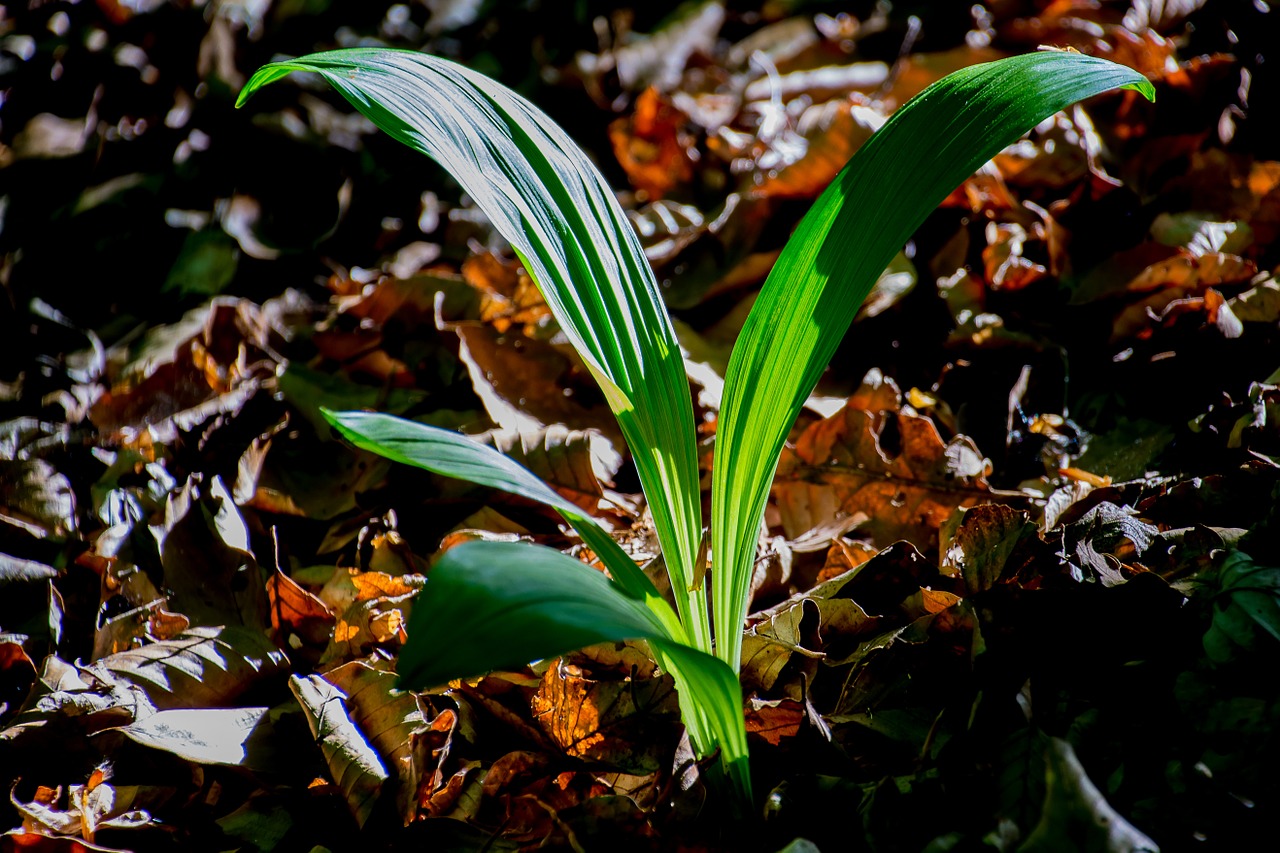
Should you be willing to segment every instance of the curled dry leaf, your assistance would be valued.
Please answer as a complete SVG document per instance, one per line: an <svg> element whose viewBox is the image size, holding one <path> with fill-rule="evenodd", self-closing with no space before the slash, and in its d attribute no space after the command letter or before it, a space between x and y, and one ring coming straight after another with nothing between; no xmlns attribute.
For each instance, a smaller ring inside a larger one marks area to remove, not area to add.
<svg viewBox="0 0 1280 853"><path fill-rule="evenodd" d="M784 448L772 491L788 538L799 538L809 530L843 520L856 519L858 529L882 547L904 537L926 551L935 547L937 529L955 508L989 500L992 494L985 478L990 466L970 439L959 435L944 443L932 419L902 410L900 393L890 380L873 370L840 412L807 428L792 447Z"/></svg>
<svg viewBox="0 0 1280 853"><path fill-rule="evenodd" d="M767 691L775 690L790 664L794 670L797 657L803 659L800 666L811 678L818 672L817 663L840 664L858 654L862 642L956 603L958 596L944 590L950 585L913 546L901 541L853 568L779 604L749 617L749 627L744 637L742 669L744 681ZM788 695L799 699L794 682L782 679Z"/></svg>
<svg viewBox="0 0 1280 853"><path fill-rule="evenodd" d="M615 155L625 171L632 185L654 199L661 198L674 187L686 184L693 178L694 157L690 151L694 141L684 126L689 119L651 86L640 95L631 114L610 123L609 134Z"/></svg>
<svg viewBox="0 0 1280 853"><path fill-rule="evenodd" d="M120 350L107 353L111 384L88 413L92 424L122 445L143 447L174 442L180 432L189 431L217 416L232 416L241 411L265 378L273 374L276 366L271 339L278 319L274 313L249 301L231 297L218 297L186 314L179 323L152 329L135 351Z"/></svg>
<svg viewBox="0 0 1280 853"><path fill-rule="evenodd" d="M595 679L581 667L562 661L547 668L530 705L537 721L555 743L572 756L634 774L646 774L658 771L667 759L679 714L674 688L668 677Z"/></svg>
<svg viewBox="0 0 1280 853"><path fill-rule="evenodd" d="M796 149L785 162L776 164L765 170L760 184L752 189L753 193L761 196L781 198L813 198L826 188L853 155L885 121L887 116L864 98L838 98L805 109L797 123Z"/></svg>
<svg viewBox="0 0 1280 853"><path fill-rule="evenodd" d="M270 609L272 629L277 632L286 631L294 633L307 644L327 643L336 621L333 613L325 603L278 569L266 583Z"/></svg>
<svg viewBox="0 0 1280 853"><path fill-rule="evenodd" d="M356 822L363 827L373 812L386 782L390 776L381 758L352 720L347 707L345 693L320 675L290 676L290 688L305 712L310 729L320 748L335 784L339 787Z"/></svg>
<svg viewBox="0 0 1280 853"><path fill-rule="evenodd" d="M541 293L523 268L517 262L505 262L487 252L472 255L462 263L462 274L465 280L479 295L479 319L501 333L513 330L533 336L538 328L550 321L551 313Z"/></svg>
<svg viewBox="0 0 1280 853"><path fill-rule="evenodd" d="M395 689L396 674L353 660L327 673L323 677L343 694L346 708L351 721L378 753L395 778L395 796L398 811L406 825L416 816L421 787L432 782L428 763L433 739L430 735L438 723L451 730L453 712L447 712L428 725L422 707L413 693Z"/></svg>
<svg viewBox="0 0 1280 853"><path fill-rule="evenodd" d="M91 850L102 849L94 846L95 836L103 829L123 830L144 828L152 824L152 817L141 806L163 799L168 792L139 786L116 786L109 783L110 774L101 768L93 772L85 785L70 785L66 793L66 808L59 807L64 791L60 788L38 787L32 800L25 802L19 801L11 791L10 802L23 818L23 835L56 837L79 836ZM20 846L34 846L28 843Z"/></svg>
<svg viewBox="0 0 1280 853"><path fill-rule="evenodd" d="M76 500L70 481L51 464L41 459L0 460L0 523L25 532L38 539L50 538L59 541L77 530ZM27 574L32 570L10 563L4 566L5 574Z"/></svg>
<svg viewBox="0 0 1280 853"><path fill-rule="evenodd" d="M940 553L941 571L945 575L962 579L967 594L979 593L1012 576L1029 557L1029 540L1039 542L1038 527L1030 519L1028 513L997 504L987 504L956 511L940 530Z"/></svg>
<svg viewBox="0 0 1280 853"><path fill-rule="evenodd" d="M218 476L206 484L195 476L180 490L171 494L166 505L160 553L165 585L170 591L168 607L185 615L193 624L211 626L233 624L259 630L268 625L268 601L263 578L250 546L248 529L229 492Z"/></svg>

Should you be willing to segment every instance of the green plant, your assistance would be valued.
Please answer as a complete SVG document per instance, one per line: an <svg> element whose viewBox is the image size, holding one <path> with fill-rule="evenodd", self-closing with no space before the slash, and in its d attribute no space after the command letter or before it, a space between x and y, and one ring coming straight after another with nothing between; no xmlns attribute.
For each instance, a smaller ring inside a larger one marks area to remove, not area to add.
<svg viewBox="0 0 1280 853"><path fill-rule="evenodd" d="M657 529L675 596L674 612L639 569L594 521L514 462L457 434L386 415L356 412L325 414L353 444L412 465L522 495L557 509L609 569L613 582L564 554L535 546L471 542L444 553L414 609L399 667L402 684L421 687L561 653L595 642L643 638L676 682L690 740L699 756L721 755L717 765L743 805L751 799L738 670L754 555L769 486L788 430L878 275L931 210L975 169L1038 122L1075 101L1121 86L1155 97L1149 81L1130 69L1076 53L1047 51L967 68L938 81L896 112L839 174L802 221L768 278L731 355L716 439L712 492L710 609L700 548L702 526L691 401L680 350L640 244L603 178L562 130L527 101L493 81L455 64L418 53L354 48L265 65L247 83L239 100L295 70L317 72L385 132L436 160L453 175L513 247L561 326L604 391L632 453Z"/></svg>

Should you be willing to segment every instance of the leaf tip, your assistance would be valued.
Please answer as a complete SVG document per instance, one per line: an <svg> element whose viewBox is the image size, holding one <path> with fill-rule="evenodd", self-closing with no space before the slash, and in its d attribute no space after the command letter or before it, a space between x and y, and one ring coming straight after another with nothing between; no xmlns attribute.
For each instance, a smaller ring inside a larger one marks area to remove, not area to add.
<svg viewBox="0 0 1280 853"><path fill-rule="evenodd" d="M1137 91L1149 101L1154 103L1156 100L1156 91L1153 85L1149 79L1144 77L1141 79L1124 85L1122 88L1128 90Z"/></svg>

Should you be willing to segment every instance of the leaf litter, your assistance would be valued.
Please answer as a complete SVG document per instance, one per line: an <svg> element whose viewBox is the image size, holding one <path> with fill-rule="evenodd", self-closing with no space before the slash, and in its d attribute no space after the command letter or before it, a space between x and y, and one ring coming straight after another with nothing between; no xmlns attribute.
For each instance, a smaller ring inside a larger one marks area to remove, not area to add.
<svg viewBox="0 0 1280 853"><path fill-rule="evenodd" d="M1218 2L980 5L957 12L706 2L662 14L623 7L599 18L577 9L555 28L531 8L486 16L477 3L375 6L352 17L328 4L94 4L33 9L6 24L0 167L6 172L0 273L10 299L0 391L0 772L9 792L2 849L334 849L435 844L450 849L1064 849L1065 839L1106 851L1248 844L1280 795L1271 772L1279 698L1263 673L1280 649L1280 443L1276 363L1280 156L1259 121L1276 102L1260 39L1271 12ZM378 409L461 431L514 457L644 560L657 555L628 449L593 384L510 250L453 186L318 94L270 93L250 122L229 109L246 74L272 56L361 40L451 53L527 90L592 151L618 190L680 328L709 465L727 348L793 224L843 163L905 98L952 69L1048 43L1108 57L1143 71L1160 90L1155 106L1123 92L1054 115L959 186L888 269L791 434L770 496L743 648L744 707L762 805L758 822L736 827L695 819L715 811L681 742L673 686L640 644L612 644L411 694L392 686L409 614L439 552L470 538L527 539L594 561L556 516L532 502L388 464L335 439L320 409ZM83 299L47 286L47 274L86 285Z"/></svg>

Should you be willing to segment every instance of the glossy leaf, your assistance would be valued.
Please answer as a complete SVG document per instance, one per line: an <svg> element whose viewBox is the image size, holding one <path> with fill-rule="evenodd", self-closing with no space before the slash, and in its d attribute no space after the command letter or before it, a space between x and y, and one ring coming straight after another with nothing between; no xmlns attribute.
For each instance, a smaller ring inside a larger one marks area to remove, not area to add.
<svg viewBox="0 0 1280 853"><path fill-rule="evenodd" d="M361 412L335 412L321 410L325 417L344 437L356 446L398 462L503 491L550 507L558 511L600 558L620 586L633 597L645 602L673 638L682 639L685 635L680 622L650 581L606 531L576 505L556 492L534 474L505 455L455 432L384 414Z"/></svg>
<svg viewBox="0 0 1280 853"><path fill-rule="evenodd" d="M597 522L522 466L493 449L453 432L384 414L322 411L326 419L353 444L399 462L505 491L556 509L599 557L621 589L644 605L671 641L652 647L659 664L673 675L680 693L683 718L697 753L709 756L719 744L726 756L745 755L745 745L742 728L740 709L725 719L715 704L706 705L701 694L738 696L737 679L723 680L729 669L710 674L698 663L706 655L681 645L689 641L680 620L635 563ZM416 655L422 641L412 632L404 655ZM729 770L730 779L745 779L745 764L741 770ZM725 743L716 732L729 732ZM566 556L567 565L582 566ZM471 634L459 621L457 630ZM464 610L454 616L468 616ZM436 579L438 568L430 576Z"/></svg>
<svg viewBox="0 0 1280 853"><path fill-rule="evenodd" d="M438 161L460 184L513 247L563 329L600 384L628 442L647 495L675 590L688 589L701 534L701 510L692 408L681 352L637 236L601 175L568 136L536 107L496 82L456 64L416 52L380 49L353 49L320 53L267 65L256 72L239 95L240 105L259 88L294 71L317 72L387 134ZM676 601L689 632L705 648L711 647L704 586Z"/></svg>
<svg viewBox="0 0 1280 853"><path fill-rule="evenodd" d="M398 669L403 686L419 689L501 668L514 667L597 643L645 638L657 654L674 662L680 671L677 687L689 692L705 716L710 735L722 750L727 772L743 794L749 792L746 770L747 751L739 685L733 670L715 658L672 639L661 622L642 602L625 594L600 573L559 551L535 545L477 541L460 544L443 554L430 573L427 586L415 604L408 628L409 641L400 655Z"/></svg>
<svg viewBox="0 0 1280 853"><path fill-rule="evenodd" d="M1050 51L1016 57L963 69L935 83L900 109L851 160L806 215L779 258L747 320L730 360L718 427L713 479L712 520L714 560L713 593L717 656L737 669L757 537L769 488L787 432L876 279L927 215L969 174L1041 120L1079 100L1121 86L1154 97L1152 85L1137 72L1110 62L1074 53Z"/></svg>

